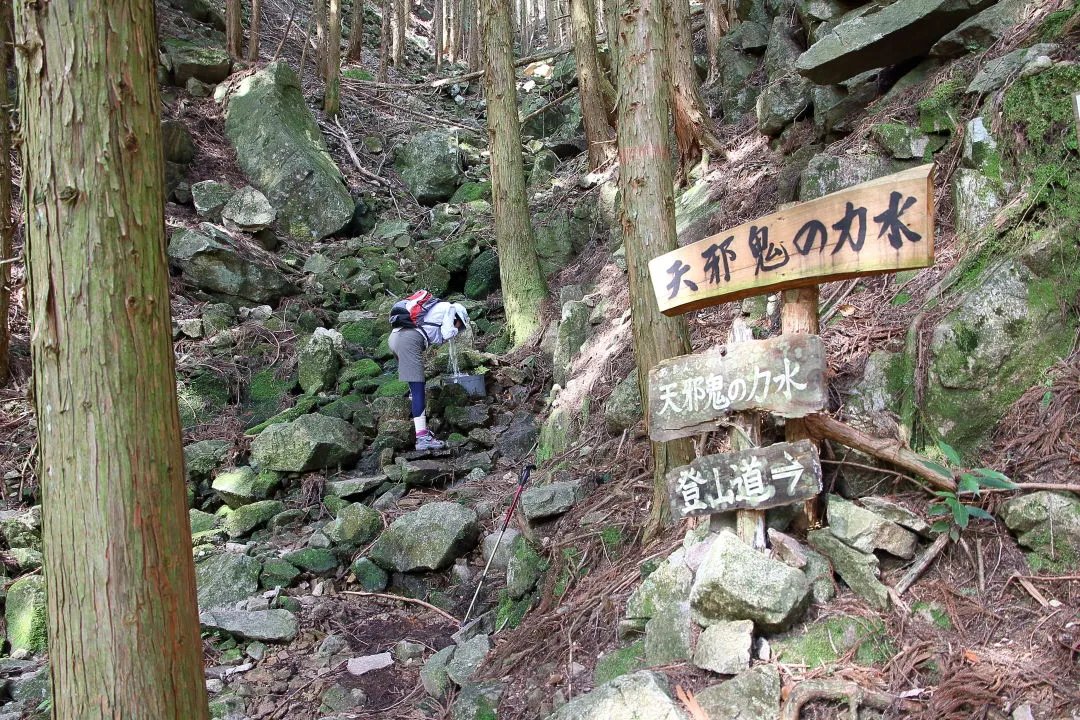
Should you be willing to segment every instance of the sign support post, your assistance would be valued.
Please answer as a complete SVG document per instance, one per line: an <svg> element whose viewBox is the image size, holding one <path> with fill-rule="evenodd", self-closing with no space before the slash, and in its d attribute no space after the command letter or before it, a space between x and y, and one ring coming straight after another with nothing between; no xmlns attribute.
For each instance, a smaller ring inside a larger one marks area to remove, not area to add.
<svg viewBox="0 0 1080 720"><path fill-rule="evenodd" d="M735 452L759 446L761 441L761 418L757 411L750 410L731 414L730 448ZM736 511L736 528L738 536L749 546L759 552L766 552L765 531L766 511L754 509L744 509ZM738 343L753 340L752 331L742 317L736 317L728 337L729 349Z"/></svg>
<svg viewBox="0 0 1080 720"><path fill-rule="evenodd" d="M819 331L819 285L805 287L782 291L783 301L781 309L781 333L786 334L808 334L817 335ZM791 418L785 422L785 441L793 442L811 437L802 418ZM820 518L818 497L806 500L802 507L802 517L808 528L813 528L820 524Z"/></svg>

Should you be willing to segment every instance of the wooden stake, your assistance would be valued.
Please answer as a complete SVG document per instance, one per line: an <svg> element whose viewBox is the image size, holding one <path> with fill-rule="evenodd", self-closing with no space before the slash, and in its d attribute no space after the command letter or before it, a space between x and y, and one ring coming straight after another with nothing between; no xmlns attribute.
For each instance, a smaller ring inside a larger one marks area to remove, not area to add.
<svg viewBox="0 0 1080 720"><path fill-rule="evenodd" d="M761 417L757 411L744 411L732 414L731 421L732 426L730 444L733 451L759 446L761 441ZM765 510L744 509L736 512L736 525L737 533L742 540L753 549L763 553L766 549L765 536ZM752 331L743 318L737 316L728 335L729 348L738 343L753 340ZM734 428L741 428L741 432Z"/></svg>
<svg viewBox="0 0 1080 720"><path fill-rule="evenodd" d="M786 334L819 334L818 296L818 285L782 291L783 303L781 311L781 333ZM785 427L785 439L789 442L811 438L804 419L787 419ZM802 508L802 521L808 529L819 526L821 522L818 499L805 501Z"/></svg>

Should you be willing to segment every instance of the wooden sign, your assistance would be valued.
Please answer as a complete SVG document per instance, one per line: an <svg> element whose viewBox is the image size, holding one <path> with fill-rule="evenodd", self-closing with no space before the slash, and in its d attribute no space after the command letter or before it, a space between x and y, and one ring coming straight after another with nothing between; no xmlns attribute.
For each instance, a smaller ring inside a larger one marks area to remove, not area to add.
<svg viewBox="0 0 1080 720"><path fill-rule="evenodd" d="M925 165L864 183L753 221L655 258L648 265L659 308L667 316L767 292L860 276L930 266L934 261L933 194L932 165Z"/></svg>
<svg viewBox="0 0 1080 720"><path fill-rule="evenodd" d="M792 443L778 443L768 447L754 448L733 453L704 456L666 474L673 517L703 515L742 509L764 509L785 505L815 497L822 489L822 472L815 444L807 439Z"/></svg>
<svg viewBox="0 0 1080 720"><path fill-rule="evenodd" d="M800 417L821 410L825 403L825 358L823 342L817 335L784 335L771 339L738 343L730 348L728 354L710 353L683 356L663 361L654 367L649 374L648 423L650 439L663 442L715 429L715 421L729 412L754 409L767 410L784 417Z"/></svg>

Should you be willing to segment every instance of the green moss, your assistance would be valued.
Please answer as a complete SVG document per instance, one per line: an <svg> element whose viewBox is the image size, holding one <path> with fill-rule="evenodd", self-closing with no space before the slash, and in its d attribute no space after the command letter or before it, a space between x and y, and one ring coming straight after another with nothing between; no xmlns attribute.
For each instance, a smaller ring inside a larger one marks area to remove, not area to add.
<svg viewBox="0 0 1080 720"><path fill-rule="evenodd" d="M455 192L450 200L450 204L466 203L478 200L490 200L492 185L490 181L477 183L473 182L462 184Z"/></svg>
<svg viewBox="0 0 1080 720"><path fill-rule="evenodd" d="M228 404L231 396L229 383L224 377L212 372L201 372L196 374L186 382L182 382L178 389L178 400L182 427L187 428L212 421L221 413Z"/></svg>
<svg viewBox="0 0 1080 720"><path fill-rule="evenodd" d="M406 395L409 391L408 383L392 380L381 385L374 394L375 398L388 397L398 397Z"/></svg>
<svg viewBox="0 0 1080 720"><path fill-rule="evenodd" d="M1069 21L1080 11L1080 2L1074 2L1072 6L1050 14L1046 18L1042 23L1038 31L1040 42L1052 42L1058 40L1062 36L1069 25ZM1076 25L1072 24L1072 29L1076 30Z"/></svg>
<svg viewBox="0 0 1080 720"><path fill-rule="evenodd" d="M642 640L631 645L606 654L597 660L594 670L594 686L598 686L616 678L636 671L645 667L644 654L644 641Z"/></svg>
<svg viewBox="0 0 1080 720"><path fill-rule="evenodd" d="M495 626L496 632L507 627L512 628L517 628L532 605L533 595L528 595L518 601L512 600L505 590L500 590Z"/></svg>
<svg viewBox="0 0 1080 720"><path fill-rule="evenodd" d="M921 130L928 133L937 132L950 132L957 126L958 110L965 89L968 83L968 79L962 75L958 74L936 86L930 95L918 103L919 125Z"/></svg>
<svg viewBox="0 0 1080 720"><path fill-rule="evenodd" d="M374 76L369 72L361 68L347 68L342 71L343 76L350 79L363 80L373 80Z"/></svg>
<svg viewBox="0 0 1080 720"><path fill-rule="evenodd" d="M246 435L256 435L262 432L265 428L277 423L290 422L301 416L311 412L317 403L317 399L313 396L304 395L299 397L295 405L262 423L250 428L245 431Z"/></svg>
<svg viewBox="0 0 1080 720"><path fill-rule="evenodd" d="M1064 574L1074 572L1078 567L1078 556L1075 550L1066 543L1054 541L1049 531L1039 534L1030 534L1025 538L1032 551L1025 554L1032 571L1039 572L1045 571L1053 574Z"/></svg>
<svg viewBox="0 0 1080 720"><path fill-rule="evenodd" d="M382 336L389 333L390 327L384 318L370 318L348 323L340 328L340 332L347 342L358 345L366 349L374 349L378 344Z"/></svg>
<svg viewBox="0 0 1080 720"><path fill-rule="evenodd" d="M297 386L298 379L294 374L283 378L276 378L273 368L267 368L255 374L252 378L248 390L248 396L251 401L256 403L277 402Z"/></svg>
<svg viewBox="0 0 1080 720"><path fill-rule="evenodd" d="M617 547L623 543L624 539L622 528L616 525L608 525L603 528L600 534L602 542L607 549L611 550Z"/></svg>
<svg viewBox="0 0 1080 720"><path fill-rule="evenodd" d="M906 292L900 292L893 299L890 304L894 306L902 306L908 304L912 299L911 294Z"/></svg>
<svg viewBox="0 0 1080 720"><path fill-rule="evenodd" d="M793 633L785 638L776 640L773 645L777 658L782 662L803 664L811 668L832 665L853 649L856 663L865 666L880 665L892 658L897 650L888 637L883 621L845 616L834 616L816 622L804 628L801 633Z"/></svg>

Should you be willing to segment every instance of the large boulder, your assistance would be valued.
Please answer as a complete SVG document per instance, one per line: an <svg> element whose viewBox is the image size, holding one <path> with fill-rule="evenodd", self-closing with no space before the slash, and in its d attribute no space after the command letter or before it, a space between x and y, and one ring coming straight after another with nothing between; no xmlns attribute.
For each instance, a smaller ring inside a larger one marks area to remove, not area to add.
<svg viewBox="0 0 1080 720"><path fill-rule="evenodd" d="M47 647L47 605L45 580L41 575L22 577L9 588L6 599L5 615L7 628L7 636L12 653L21 650L33 653L44 651Z"/></svg>
<svg viewBox="0 0 1080 720"><path fill-rule="evenodd" d="M281 642L288 642L294 639L298 633L298 622L293 612L282 609L251 611L223 610L211 610L200 613L200 625L207 630L223 631L242 638L258 641Z"/></svg>
<svg viewBox="0 0 1080 720"><path fill-rule="evenodd" d="M287 63L279 61L244 79L230 97L225 124L226 135L236 151L238 163L250 182L265 194L272 207L277 208L279 220L293 237L305 239L320 239L341 231L352 219L356 205L350 196L341 172L328 153L319 128L304 101L297 75Z"/></svg>
<svg viewBox="0 0 1080 720"><path fill-rule="evenodd" d="M900 0L875 12L861 13L840 21L835 27L800 56L796 64L797 71L819 85L836 83L868 70L898 63L926 55L936 42L966 19L993 4L996 0Z"/></svg>
<svg viewBox="0 0 1080 720"><path fill-rule="evenodd" d="M986 50L1018 22L1032 6L1025 0L1002 0L969 18L936 42L930 51L930 56L946 58L956 57L980 50Z"/></svg>
<svg viewBox="0 0 1080 720"><path fill-rule="evenodd" d="M191 185L192 198L196 211L200 216L215 221L219 219L222 211L236 191L229 184L212 180L206 180Z"/></svg>
<svg viewBox="0 0 1080 720"><path fill-rule="evenodd" d="M832 534L850 546L864 553L869 553L879 549L905 559L911 559L914 555L917 545L917 536L913 533L869 510L858 506L836 495L829 494L828 499L828 510L829 529Z"/></svg>
<svg viewBox="0 0 1080 720"><path fill-rule="evenodd" d="M643 417L642 403L636 368L613 389L604 407L604 418L607 429L613 433L619 433L636 425Z"/></svg>
<svg viewBox="0 0 1080 720"><path fill-rule="evenodd" d="M430 130L412 136L398 151L395 162L395 166L409 190L420 204L431 205L449 200L464 181L463 153L459 145L456 130Z"/></svg>
<svg viewBox="0 0 1080 720"><path fill-rule="evenodd" d="M522 511L527 519L532 521L545 519L563 514L585 497L585 490L582 483L574 481L564 481L529 488L522 493L521 500Z"/></svg>
<svg viewBox="0 0 1080 720"><path fill-rule="evenodd" d="M361 448L361 437L351 424L342 420L317 414L303 415L291 422L270 425L253 440L251 449L252 459L261 469L289 472L304 472L324 468L348 465L354 461Z"/></svg>
<svg viewBox="0 0 1080 720"><path fill-rule="evenodd" d="M577 697L549 716L547 720L645 720L688 720L680 705L670 697L666 678L660 674L648 671L640 671L618 677L585 694Z"/></svg>
<svg viewBox="0 0 1080 720"><path fill-rule="evenodd" d="M553 356L553 382L564 387L572 375L572 359L586 343L590 327L589 320L592 310L584 301L568 301L563 305L561 319L558 326L555 350Z"/></svg>
<svg viewBox="0 0 1080 720"><path fill-rule="evenodd" d="M190 78L194 78L205 83L216 84L228 77L232 68L232 62L227 52L220 48L210 47L175 38L164 38L161 43L167 66L171 71L173 84L182 88Z"/></svg>
<svg viewBox="0 0 1080 720"><path fill-rule="evenodd" d="M366 544L375 538L384 525L380 513L360 503L350 503L339 510L336 519L324 526L323 533L334 543L347 546L357 546Z"/></svg>
<svg viewBox="0 0 1080 720"><path fill-rule="evenodd" d="M379 537L371 548L369 555L371 559L385 569L403 572L441 570L452 564L455 558L475 547L478 539L479 528L477 514L472 510L453 502L437 502L427 504L415 511L400 516Z"/></svg>
<svg viewBox="0 0 1080 720"><path fill-rule="evenodd" d="M809 584L803 572L756 552L732 533L721 532L709 549L698 570L690 595L691 606L699 623L706 625L716 621L749 619L766 632L782 631L799 619L809 602Z"/></svg>
<svg viewBox="0 0 1080 720"><path fill-rule="evenodd" d="M275 269L242 257L232 249L196 231L185 229L179 229L173 232L168 248L168 256L181 268L184 278L200 290L212 296L261 304L276 304L282 297L294 294L297 289Z"/></svg>
<svg viewBox="0 0 1080 720"><path fill-rule="evenodd" d="M651 618L669 608L688 602L693 581L693 574L685 564L668 560L657 567L628 598L625 615L628 618Z"/></svg>
<svg viewBox="0 0 1080 720"><path fill-rule="evenodd" d="M280 479L277 473L270 472L258 473L250 467L244 466L224 471L218 474L213 481L212 488L230 508L237 508L257 501L266 500L270 495L280 484Z"/></svg>
<svg viewBox="0 0 1080 720"><path fill-rule="evenodd" d="M811 84L803 78L796 76L786 76L772 83L764 89L757 99L756 110L758 121L758 130L763 134L771 136L779 135L783 129L805 112L811 103Z"/></svg>
<svg viewBox="0 0 1080 720"><path fill-rule="evenodd" d="M1019 543L1033 551L1028 557L1030 565L1037 570L1047 569L1060 573L1074 570L1080 563L1080 502L1074 494L1043 491L1012 498L1003 505L999 513L1006 526L1016 534Z"/></svg>
<svg viewBox="0 0 1080 720"><path fill-rule="evenodd" d="M225 552L212 555L196 564L196 573L198 604L200 608L207 609L230 606L255 594L258 590L261 565L257 560L245 555Z"/></svg>
<svg viewBox="0 0 1080 720"><path fill-rule="evenodd" d="M301 349L298 359L299 384L305 393L313 394L332 389L336 382L340 366L339 353L344 347L345 340L340 332L317 327L313 334Z"/></svg>
<svg viewBox="0 0 1080 720"><path fill-rule="evenodd" d="M742 672L730 680L706 688L695 694L695 698L706 713L709 720L775 720L780 714L781 686L779 671L775 664L765 664Z"/></svg>
<svg viewBox="0 0 1080 720"><path fill-rule="evenodd" d="M226 460L233 447L232 443L220 440L205 440L188 445L183 448L186 478L188 482L196 482L209 479L212 471Z"/></svg>
<svg viewBox="0 0 1080 720"><path fill-rule="evenodd" d="M842 157L822 153L811 158L801 178L799 194L799 199L803 201L812 200L848 187L875 179L895 172L908 166L876 155L846 155Z"/></svg>

